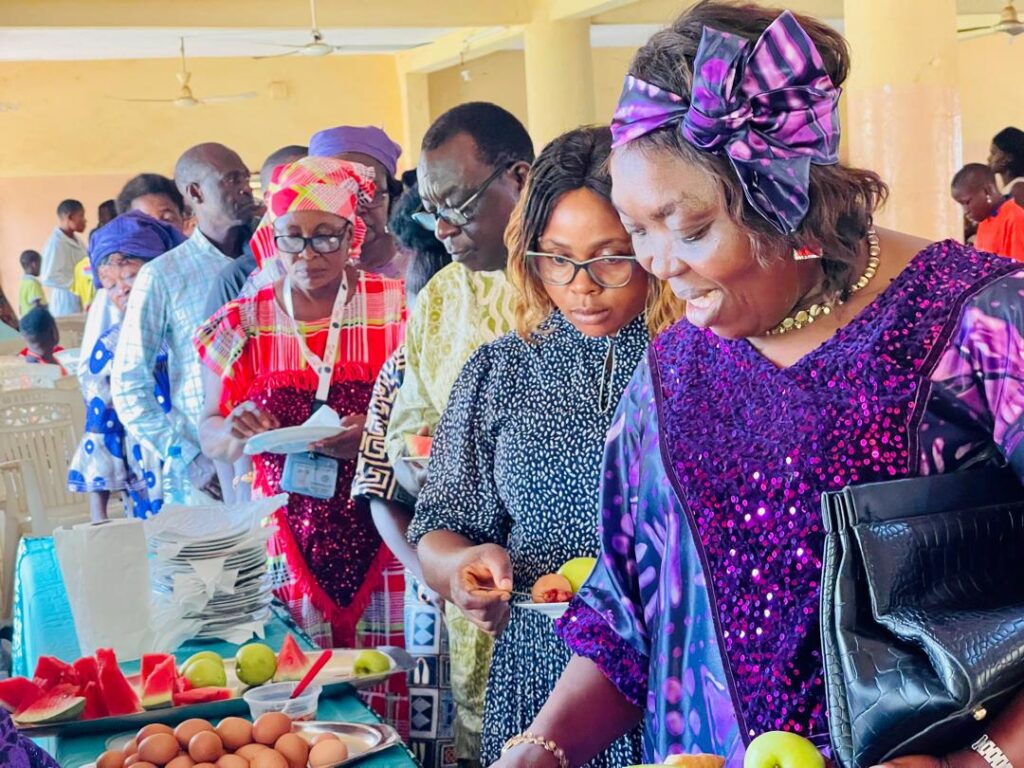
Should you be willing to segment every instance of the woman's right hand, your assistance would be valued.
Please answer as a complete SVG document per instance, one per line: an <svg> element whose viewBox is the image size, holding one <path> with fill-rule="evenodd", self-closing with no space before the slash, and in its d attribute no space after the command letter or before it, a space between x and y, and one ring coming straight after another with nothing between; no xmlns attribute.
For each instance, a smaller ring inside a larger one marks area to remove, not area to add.
<svg viewBox="0 0 1024 768"><path fill-rule="evenodd" d="M484 544L467 549L457 564L450 583L450 598L472 623L491 636L497 637L508 623L510 612L509 603L513 586L511 562L507 550L495 544Z"/></svg>
<svg viewBox="0 0 1024 768"><path fill-rule="evenodd" d="M233 439L243 442L254 436L280 427L278 419L272 414L259 408L251 401L245 401L234 408L225 419L225 428Z"/></svg>

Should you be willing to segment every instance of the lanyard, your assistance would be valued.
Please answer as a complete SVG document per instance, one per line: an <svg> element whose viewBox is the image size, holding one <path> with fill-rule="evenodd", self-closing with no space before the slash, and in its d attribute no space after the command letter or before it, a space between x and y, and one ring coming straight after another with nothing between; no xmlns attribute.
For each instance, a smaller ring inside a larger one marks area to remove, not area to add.
<svg viewBox="0 0 1024 768"><path fill-rule="evenodd" d="M340 339L341 325L348 294L348 285L347 278L344 274L332 311L324 357L317 356L310 350L295 318L290 278L286 276L283 283L283 298L285 309L301 352L309 365L318 374L318 385L315 398L317 404L326 404L331 382Z"/></svg>

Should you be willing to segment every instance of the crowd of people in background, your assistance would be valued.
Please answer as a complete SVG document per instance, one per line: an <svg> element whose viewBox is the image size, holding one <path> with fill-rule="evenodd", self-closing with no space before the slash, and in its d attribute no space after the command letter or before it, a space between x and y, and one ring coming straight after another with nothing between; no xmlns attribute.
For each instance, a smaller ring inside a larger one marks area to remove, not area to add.
<svg viewBox="0 0 1024 768"><path fill-rule="evenodd" d="M740 755L746 729L791 728L826 746L825 696L816 626L821 540L818 498L846 482L951 471L988 462L1022 467L1019 356L968 354L997 323L1011 351L1024 336L1018 303L1024 258L1024 131L1009 127L994 137L988 164L969 163L950 182L975 244L927 242L873 225L888 188L876 175L838 162L838 90L847 73L845 42L813 19L707 1L688 11L636 54L612 126L580 127L536 150L520 120L491 102L464 103L438 118L424 136L415 173L398 175L401 147L376 127L331 126L267 156L257 185L239 153L215 142L185 149L170 178L143 172L103 206L86 246L87 212L75 199L59 203L57 227L41 251L25 250L17 301L27 362L59 365L56 317L89 312L77 374L87 406L86 432L69 470L69 488L90 495L94 520L106 518L113 495L141 519L160 513L167 460L183 460L196 496L234 503L287 491L269 550L276 593L299 626L323 647L405 645L419 661L412 675L366 694L375 708L407 737L423 766L632 765L686 752ZM800 133L801 151L770 153L722 115L741 110L721 83L732 65L698 67L698 41L721 32L721 46L794 43L794 55L771 66L745 59L765 87L794 88L785 127ZM601 556L597 570L553 633L546 616L510 609L511 594L577 556ZM256 436L325 415L335 413L341 431L298 454L244 453ZM408 436L433 436L430 460L410 454ZM933 394L911 425L903 423L923 382ZM1019 726L1019 706L998 722ZM814 120L792 106L805 98ZM766 683L765 667L783 670Z"/></svg>

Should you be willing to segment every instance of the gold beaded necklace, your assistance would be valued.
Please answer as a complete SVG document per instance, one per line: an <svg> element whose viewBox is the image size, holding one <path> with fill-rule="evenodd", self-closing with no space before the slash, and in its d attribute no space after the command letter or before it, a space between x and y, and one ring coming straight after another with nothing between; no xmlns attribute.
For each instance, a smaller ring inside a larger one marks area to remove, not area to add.
<svg viewBox="0 0 1024 768"><path fill-rule="evenodd" d="M846 301L837 297L832 299L816 303L787 317L767 334L775 336L801 329L813 323L820 317L830 315L835 308L844 304ZM864 272L850 290L850 295L858 292L867 286L875 275L880 263L880 244L876 231L872 227L867 234L867 238L869 249L869 258Z"/></svg>

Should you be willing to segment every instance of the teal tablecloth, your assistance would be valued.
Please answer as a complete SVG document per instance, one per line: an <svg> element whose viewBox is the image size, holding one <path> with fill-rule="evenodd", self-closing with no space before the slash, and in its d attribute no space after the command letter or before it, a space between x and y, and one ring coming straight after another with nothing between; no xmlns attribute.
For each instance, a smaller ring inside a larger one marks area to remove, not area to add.
<svg viewBox="0 0 1024 768"><path fill-rule="evenodd" d="M22 539L18 549L15 586L13 662L15 675L31 675L39 655L51 655L66 661L74 661L80 654L67 596L59 570L51 537ZM38 743L58 760L64 768L75 768L93 761L105 748L105 741L117 731L77 737L52 737L37 739ZM321 698L317 719L333 721L371 723L380 722L375 714L364 705L354 692ZM284 612L278 612L266 627L266 642L272 647L279 647L287 633L291 632L305 649L313 649L313 643L288 620ZM366 768L416 768L416 763L404 748L394 747L359 763ZM197 641L184 644L175 654L180 663L199 650L211 650L226 658L234 657L238 646L218 641ZM138 672L138 662L129 662L122 665L127 673Z"/></svg>

